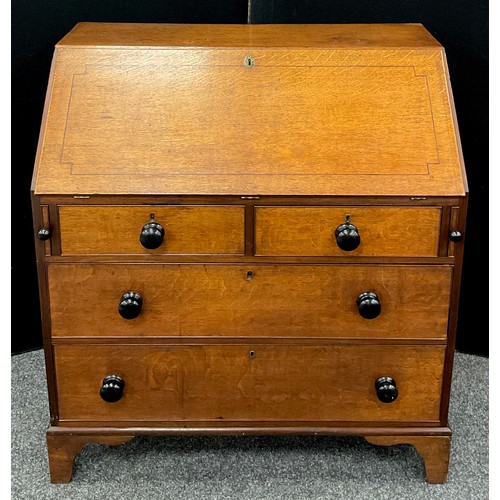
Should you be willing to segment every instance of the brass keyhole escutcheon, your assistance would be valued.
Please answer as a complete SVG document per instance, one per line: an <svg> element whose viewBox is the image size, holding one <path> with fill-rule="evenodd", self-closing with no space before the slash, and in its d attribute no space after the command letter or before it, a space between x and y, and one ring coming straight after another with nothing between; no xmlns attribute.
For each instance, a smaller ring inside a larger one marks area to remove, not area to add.
<svg viewBox="0 0 500 500"><path fill-rule="evenodd" d="M250 359L254 359L256 356L256 355L255 351L251 350L250 352L249 350L249 357Z"/></svg>
<svg viewBox="0 0 500 500"><path fill-rule="evenodd" d="M246 56L244 59L244 65L248 68L250 68L254 66L255 65L255 61L253 57L251 56Z"/></svg>

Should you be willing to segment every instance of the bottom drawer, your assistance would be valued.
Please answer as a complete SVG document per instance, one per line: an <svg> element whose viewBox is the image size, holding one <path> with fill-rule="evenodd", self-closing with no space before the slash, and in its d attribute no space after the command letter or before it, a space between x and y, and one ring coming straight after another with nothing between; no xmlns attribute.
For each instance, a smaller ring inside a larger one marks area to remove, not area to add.
<svg viewBox="0 0 500 500"><path fill-rule="evenodd" d="M260 344L232 345L58 345L54 347L60 420L112 421L301 421L438 421L445 346L331 345L316 346L295 344ZM125 381L122 398L115 402L106 402L99 396L103 380L107 375L117 375ZM383 375L394 378L399 395L392 403L380 402L374 382Z"/></svg>

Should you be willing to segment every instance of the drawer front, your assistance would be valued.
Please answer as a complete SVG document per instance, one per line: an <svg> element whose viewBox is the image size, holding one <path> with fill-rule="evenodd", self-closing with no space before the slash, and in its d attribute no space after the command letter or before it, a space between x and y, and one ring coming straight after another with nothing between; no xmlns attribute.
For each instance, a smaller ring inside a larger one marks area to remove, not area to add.
<svg viewBox="0 0 500 500"><path fill-rule="evenodd" d="M339 346L259 345L242 345L183 346L105 345L77 346L55 345L55 362L60 420L120 421L188 420L237 421L265 420L288 421L298 420L321 421L335 420L344 421L438 421L445 346ZM122 399L112 403L105 402L100 396L102 381L107 375L119 375L125 382ZM399 394L393 403L379 402L374 381L383 376L393 377Z"/></svg>
<svg viewBox="0 0 500 500"><path fill-rule="evenodd" d="M222 254L243 255L245 246L244 235L244 207L240 206L59 206L59 214L62 254L142 254L146 255L157 254ZM164 228L164 239L159 247L154 249L145 248L140 241L140 236L144 226L149 222L153 212L155 221Z"/></svg>
<svg viewBox="0 0 500 500"><path fill-rule="evenodd" d="M53 336L277 336L375 338L445 338L447 333L449 299L452 270L451 266L330 265L257 265L253 266L188 264L49 264L48 271ZM124 319L117 311L124 292L138 292L142 300L140 314L134 319ZM359 296L366 292L375 293L381 306L380 315L372 319L366 319L360 315Z"/></svg>
<svg viewBox="0 0 500 500"><path fill-rule="evenodd" d="M372 256L438 256L441 213L441 209L436 207L256 207L255 212L255 247L257 255L268 256L344 256L349 255ZM347 213L350 215L350 222L356 227L360 237L359 247L349 251L343 250L338 246L335 235L336 228L345 223Z"/></svg>

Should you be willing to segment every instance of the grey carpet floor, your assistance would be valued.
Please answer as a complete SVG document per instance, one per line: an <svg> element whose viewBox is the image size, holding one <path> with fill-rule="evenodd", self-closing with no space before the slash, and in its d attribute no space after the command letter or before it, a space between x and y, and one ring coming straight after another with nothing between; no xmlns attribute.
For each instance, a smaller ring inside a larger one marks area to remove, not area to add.
<svg viewBox="0 0 500 500"><path fill-rule="evenodd" d="M359 437L138 437L119 447L88 445L76 458L72 483L64 485L50 485L45 440L48 411L42 350L12 356L12 389L11 490L13 499L122 499L126 500L187 499L295 499L299 500L328 499L431 499L479 500L488 498L488 359L457 352L454 373L449 423L454 431L448 482L443 485L429 485L424 480L423 463L413 447L406 445L387 447L372 446Z"/></svg>

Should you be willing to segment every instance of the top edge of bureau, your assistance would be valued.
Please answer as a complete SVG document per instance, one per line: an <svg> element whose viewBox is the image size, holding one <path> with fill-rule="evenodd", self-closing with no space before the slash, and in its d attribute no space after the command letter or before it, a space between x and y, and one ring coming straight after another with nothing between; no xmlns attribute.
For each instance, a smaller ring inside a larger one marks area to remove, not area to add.
<svg viewBox="0 0 500 500"><path fill-rule="evenodd" d="M286 49L291 47L298 49L443 49L440 43L420 24L262 24L254 25L232 24L176 24L144 23L109 23L83 22L78 24L55 46L59 48L181 48L185 49L216 48L235 49L239 48Z"/></svg>

